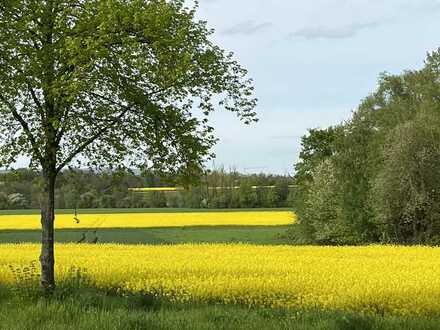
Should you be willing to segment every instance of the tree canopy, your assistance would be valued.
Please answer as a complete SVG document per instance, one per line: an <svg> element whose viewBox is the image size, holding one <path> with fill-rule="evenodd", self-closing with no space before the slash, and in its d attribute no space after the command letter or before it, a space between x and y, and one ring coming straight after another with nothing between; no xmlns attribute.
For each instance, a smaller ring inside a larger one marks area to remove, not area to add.
<svg viewBox="0 0 440 330"><path fill-rule="evenodd" d="M205 159L211 156L210 149L216 140L207 117L217 106L233 112L246 124L256 120L252 81L247 76L247 72L234 60L232 55L211 42L210 37L213 32L206 23L195 18L197 6L188 9L184 0L7 0L0 2L0 167L9 166L19 155L30 157L32 167L41 170L44 180L44 197L41 202L42 250L40 258L42 269L41 284L46 291L51 291L55 285L54 272L54 226L55 184L58 173L70 163L111 168L137 165L189 177L200 170Z"/></svg>
<svg viewBox="0 0 440 330"><path fill-rule="evenodd" d="M377 90L364 99L348 121L324 130L311 130L309 135L303 138L303 148L294 178L301 196L296 199L296 208L299 218L299 225L291 234L300 241L328 244L353 244L371 242L416 243L438 243L440 239L439 211L440 199L439 187L440 159L440 50L429 54L422 69L405 72L399 75L384 74L380 76Z"/></svg>
<svg viewBox="0 0 440 330"><path fill-rule="evenodd" d="M160 169L196 169L215 141L206 117L217 104L235 113L247 123L255 120L253 89L244 69L227 53L211 42L209 38L213 31L207 28L206 22L194 20L196 8L185 8L184 1L144 0L122 1L85 0L81 1L66 0L28 1L5 0L0 5L0 165L5 166L14 161L19 154L32 158L32 164L44 169L52 160L57 171L74 161L81 162L85 165L104 165L112 168L124 164L153 166ZM194 108L201 109L195 116Z"/></svg>

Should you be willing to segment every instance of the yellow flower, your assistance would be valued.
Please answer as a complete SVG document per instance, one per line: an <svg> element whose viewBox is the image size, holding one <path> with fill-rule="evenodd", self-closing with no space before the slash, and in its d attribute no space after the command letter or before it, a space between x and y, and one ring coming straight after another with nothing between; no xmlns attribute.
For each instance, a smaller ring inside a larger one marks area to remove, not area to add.
<svg viewBox="0 0 440 330"><path fill-rule="evenodd" d="M192 244L160 246L104 244L100 245L76 244L56 244L56 266L59 279L67 278L71 266L86 268L86 274L96 287L118 289L122 291L143 292L166 297L171 300L184 302L194 300L204 302L238 303L253 306L322 308L398 314L419 314L428 315L440 313L440 248L388 246L344 247L323 247L263 246L243 244ZM7 265L26 266L38 257L40 246L36 244L0 244L0 283L13 284L14 278Z"/></svg>
<svg viewBox="0 0 440 330"><path fill-rule="evenodd" d="M295 217L292 212L284 211L264 212L266 211L244 211L242 212L199 212L177 213L124 213L102 214L79 214L79 224L74 219L73 214L60 214L56 216L55 223L55 229L92 228L138 228L161 227L197 226L210 225L261 225L270 226L291 224L295 221ZM0 215L0 230L7 230L14 229L21 230L40 229L40 215Z"/></svg>

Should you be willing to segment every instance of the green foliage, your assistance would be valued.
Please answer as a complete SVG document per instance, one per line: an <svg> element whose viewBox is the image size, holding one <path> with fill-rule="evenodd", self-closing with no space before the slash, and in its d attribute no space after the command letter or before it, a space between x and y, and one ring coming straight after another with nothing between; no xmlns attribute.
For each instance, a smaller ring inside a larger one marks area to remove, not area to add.
<svg viewBox="0 0 440 330"><path fill-rule="evenodd" d="M184 193L184 202L186 206L186 207L193 208L199 208L202 206L203 202L202 196L202 192L200 187L191 187L189 191L185 192Z"/></svg>
<svg viewBox="0 0 440 330"><path fill-rule="evenodd" d="M389 132L383 167L376 180L376 203L381 222L384 226L383 231L386 239L392 242L419 243L432 242L440 238L440 133L439 118L430 116L420 118L397 126Z"/></svg>
<svg viewBox="0 0 440 330"><path fill-rule="evenodd" d="M307 196L303 210L304 211L300 216L299 225L304 235L303 239L321 244L354 244L357 240L350 227L343 219L341 205L341 194L335 174L334 166L328 158L320 164L315 170L313 182L310 184Z"/></svg>
<svg viewBox="0 0 440 330"><path fill-rule="evenodd" d="M333 155L334 151L334 142L337 136L337 128L334 127L330 127L326 129L309 129L308 135L301 137L301 145L302 149L299 156L300 160L295 166L295 179L297 183L310 182L313 178L314 172L317 166L325 159Z"/></svg>
<svg viewBox="0 0 440 330"><path fill-rule="evenodd" d="M291 229L293 240L331 244L350 243L386 242L409 243L438 243L439 227L439 182L440 118L440 50L429 54L424 68L418 71L407 71L400 75L381 74L376 92L363 100L351 119L337 127L324 130L312 130L302 140L303 146L295 177L296 188L295 208L299 218L299 225Z"/></svg>
<svg viewBox="0 0 440 330"><path fill-rule="evenodd" d="M278 204L279 200L279 195L278 195L276 190L274 189L264 189L264 187L260 193L262 196L262 205L265 207L274 207Z"/></svg>
<svg viewBox="0 0 440 330"><path fill-rule="evenodd" d="M345 235L348 227L344 225L341 205L342 199L341 189L338 185L335 168L332 157L336 151L335 141L341 136L341 127L331 127L324 130L313 129L309 131L309 135L302 138L302 146L303 150L300 154L300 161L296 166L294 198L294 206L298 219L298 223L292 226L289 235L295 243L307 244L311 243L332 244L353 243L353 235Z"/></svg>
<svg viewBox="0 0 440 330"><path fill-rule="evenodd" d="M76 300L80 294L80 292L92 288L93 284L89 277L85 268L76 266L71 266L68 270L66 276L59 283L55 292L50 298L55 299L65 300L70 299Z"/></svg>
<svg viewBox="0 0 440 330"><path fill-rule="evenodd" d="M240 207L245 208L250 208L255 207L257 200L257 195L255 189L252 188L252 186L249 181L245 180L241 184L239 188L239 199Z"/></svg>
<svg viewBox="0 0 440 330"><path fill-rule="evenodd" d="M4 192L0 192L0 209L8 209L9 207L9 202L8 197Z"/></svg>
<svg viewBox="0 0 440 330"><path fill-rule="evenodd" d="M22 267L18 267L14 265L9 265L10 270L14 276L15 280L15 283L12 287L12 289L16 298L21 301L32 300L38 297L39 293L38 286L38 282L40 274L37 265L37 261L33 259L28 266Z"/></svg>
<svg viewBox="0 0 440 330"><path fill-rule="evenodd" d="M254 175L246 175L235 172L213 171L198 180L199 184L190 186L185 191L137 193L129 192L128 187L146 187L175 186L179 179L158 176L151 172L142 171L137 174L126 172L95 172L87 170L65 170L59 174L55 192L57 209L91 208L156 208L160 207L183 208L217 208L226 209L233 208L264 207L269 208L286 206L287 195L293 190L289 185L291 181L290 177L260 174ZM0 209L16 209L39 208L41 197L40 179L39 174L28 170L21 170L0 173ZM9 196L19 196L18 203L11 203ZM235 185L239 187L244 185L247 187L240 189L233 189ZM256 185L261 185L257 190L251 187ZM265 186L276 186L269 189Z"/></svg>
<svg viewBox="0 0 440 330"><path fill-rule="evenodd" d="M118 1L88 0L43 1L32 0L28 1L3 1L0 8L0 167L9 166L19 155L30 156L32 165L52 175L71 163L112 168L128 165L149 166L165 172L179 173L186 177L199 172L203 161L210 156L210 147L216 142L206 116L218 106L233 112L246 124L255 120L253 89L251 80L246 77L247 72L227 53L211 42L212 30L207 28L206 23L195 18L197 7L187 8L184 0ZM192 109L198 107L205 116L194 116Z"/></svg>

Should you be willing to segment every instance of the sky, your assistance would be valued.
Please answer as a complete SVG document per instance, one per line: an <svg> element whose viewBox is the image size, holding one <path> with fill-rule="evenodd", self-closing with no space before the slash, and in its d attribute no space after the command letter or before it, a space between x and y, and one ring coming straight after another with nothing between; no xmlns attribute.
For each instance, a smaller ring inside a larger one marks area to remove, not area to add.
<svg viewBox="0 0 440 330"><path fill-rule="evenodd" d="M300 140L309 128L323 128L340 123L348 119L364 97L374 91L379 74L383 72L398 74L404 70L421 68L427 53L440 47L440 0L231 0L199 0L198 18L208 22L208 27L216 29L211 39L225 50L234 52L236 58L249 72L249 76L255 80L256 95L259 100L257 110L259 122L250 126L244 126L231 112L217 111L211 117L211 123L215 128L219 142L214 148L216 159L208 163L208 167L234 169L246 173L258 173L293 174L300 150ZM15 167L27 166L28 160L24 158L18 161Z"/></svg>
<svg viewBox="0 0 440 330"><path fill-rule="evenodd" d="M323 128L347 120L363 98L374 91L379 73L386 72L397 74L409 69L421 69L426 53L440 48L440 0L314 0L310 1L276 0L199 0L198 18L208 21L208 26L215 29L212 40L226 50L234 52L236 58L249 72L249 76L255 80L256 95L259 100L257 111L260 121L250 126L242 125L233 114L225 111L218 111L210 118L220 141L214 149L217 158L208 165L250 173L260 172L292 175L294 163L298 160L301 136L306 134L308 128Z"/></svg>

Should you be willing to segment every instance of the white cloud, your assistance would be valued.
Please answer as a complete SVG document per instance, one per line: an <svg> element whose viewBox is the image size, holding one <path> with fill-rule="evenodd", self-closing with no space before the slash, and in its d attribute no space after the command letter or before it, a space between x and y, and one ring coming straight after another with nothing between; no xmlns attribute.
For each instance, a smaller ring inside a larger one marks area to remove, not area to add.
<svg viewBox="0 0 440 330"><path fill-rule="evenodd" d="M227 35L252 35L263 30L265 30L271 27L272 23L269 22L257 23L252 20L248 20L240 23L222 31L222 34Z"/></svg>
<svg viewBox="0 0 440 330"><path fill-rule="evenodd" d="M337 26L316 26L306 27L298 30L290 34L289 37L302 37L309 40L314 39L341 39L350 38L354 36L361 31L364 30L377 27L382 24L379 22L371 22L367 23L355 23L347 25Z"/></svg>

